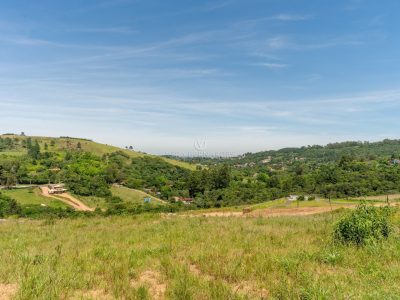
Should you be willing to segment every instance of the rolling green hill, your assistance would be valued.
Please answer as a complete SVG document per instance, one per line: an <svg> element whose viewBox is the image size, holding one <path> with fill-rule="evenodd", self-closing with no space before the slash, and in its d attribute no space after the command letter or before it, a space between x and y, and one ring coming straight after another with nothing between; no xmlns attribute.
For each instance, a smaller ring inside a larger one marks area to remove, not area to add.
<svg viewBox="0 0 400 300"><path fill-rule="evenodd" d="M318 145L311 145L295 148L285 148L278 150L270 150L253 153L247 153L234 157L219 158L199 157L184 158L180 157L166 156L172 159L177 159L195 164L213 165L219 163L224 163L242 168L255 166L255 164L270 166L274 168L280 168L300 162L303 162L311 164L318 165L339 161L343 156L353 157L355 159L364 161L382 159L400 159L400 140L391 140L387 139L379 142L368 142L352 141L337 143L331 143L324 146Z"/></svg>
<svg viewBox="0 0 400 300"><path fill-rule="evenodd" d="M12 134L4 134L0 136L0 154L15 155L21 155L27 151L23 144L29 137L34 142L37 140L42 150L47 147L47 151L52 152L58 152L68 150L73 150L80 149L83 151L92 153L100 156L118 151L122 151L132 158L139 157L159 157L157 156L121 148L105 144L98 143L91 140L78 138L66 137L57 137L59 138L52 137L30 136L23 136ZM164 160L173 165L192 170L195 170L196 166L189 163L168 158L161 157Z"/></svg>

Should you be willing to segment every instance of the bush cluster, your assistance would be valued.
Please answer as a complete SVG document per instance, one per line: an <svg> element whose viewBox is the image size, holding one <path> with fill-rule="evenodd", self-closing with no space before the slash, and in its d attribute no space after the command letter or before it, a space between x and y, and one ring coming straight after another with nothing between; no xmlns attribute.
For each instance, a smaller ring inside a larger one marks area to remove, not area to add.
<svg viewBox="0 0 400 300"><path fill-rule="evenodd" d="M0 218L5 217L12 215L19 215L21 212L21 206L13 199L7 196L0 193Z"/></svg>
<svg viewBox="0 0 400 300"><path fill-rule="evenodd" d="M347 244L353 244L360 246L369 243L373 243L388 238L392 228L390 221L391 210L390 207L377 207L369 206L364 203L359 205L356 210L353 211L348 215L339 220L335 225L334 230L334 239L335 241Z"/></svg>

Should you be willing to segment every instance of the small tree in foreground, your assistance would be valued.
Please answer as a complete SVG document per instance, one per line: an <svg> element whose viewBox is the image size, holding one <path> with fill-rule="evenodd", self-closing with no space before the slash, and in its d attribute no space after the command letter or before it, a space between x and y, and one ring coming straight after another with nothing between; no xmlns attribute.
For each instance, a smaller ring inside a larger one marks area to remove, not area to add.
<svg viewBox="0 0 400 300"><path fill-rule="evenodd" d="M348 215L344 217L336 223L334 230L334 240L346 244L354 244L358 246L361 246L368 243L373 243L388 238L392 228L390 221L391 210L390 207L375 207L364 204L361 204L353 211Z"/></svg>

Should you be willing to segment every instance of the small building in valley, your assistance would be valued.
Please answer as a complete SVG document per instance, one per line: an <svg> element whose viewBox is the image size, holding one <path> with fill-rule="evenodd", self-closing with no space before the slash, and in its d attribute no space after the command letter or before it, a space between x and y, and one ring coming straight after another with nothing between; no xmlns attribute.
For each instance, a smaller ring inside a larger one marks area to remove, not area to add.
<svg viewBox="0 0 400 300"><path fill-rule="evenodd" d="M298 195L291 195L287 198L288 200L289 201L297 201L299 197Z"/></svg>
<svg viewBox="0 0 400 300"><path fill-rule="evenodd" d="M48 184L49 194L61 194L66 192L67 190L64 184Z"/></svg>
<svg viewBox="0 0 400 300"><path fill-rule="evenodd" d="M174 197L174 200L177 202L181 202L185 204L191 204L194 200L194 198L184 197Z"/></svg>

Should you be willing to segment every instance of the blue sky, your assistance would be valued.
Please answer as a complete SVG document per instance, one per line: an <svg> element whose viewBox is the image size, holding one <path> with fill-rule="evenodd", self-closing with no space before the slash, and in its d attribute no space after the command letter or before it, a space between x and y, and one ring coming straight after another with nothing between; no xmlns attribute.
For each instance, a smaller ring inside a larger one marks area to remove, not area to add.
<svg viewBox="0 0 400 300"><path fill-rule="evenodd" d="M375 1L361 0L334 1L314 0L226 0L204 1L107 0L31 1L0 1L0 131L5 132L24 132L28 134L57 136L64 135L84 137L119 146L132 145L135 149L153 153L195 154L200 150L209 154L227 154L347 140L380 140L386 138L399 138L400 84L400 18L400 2L396 0Z"/></svg>

